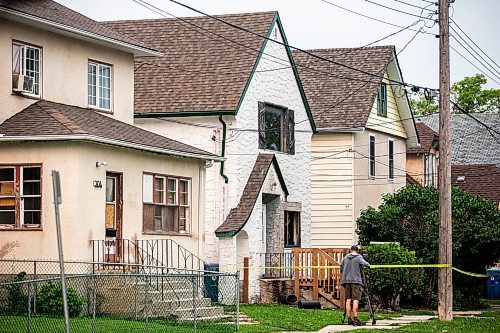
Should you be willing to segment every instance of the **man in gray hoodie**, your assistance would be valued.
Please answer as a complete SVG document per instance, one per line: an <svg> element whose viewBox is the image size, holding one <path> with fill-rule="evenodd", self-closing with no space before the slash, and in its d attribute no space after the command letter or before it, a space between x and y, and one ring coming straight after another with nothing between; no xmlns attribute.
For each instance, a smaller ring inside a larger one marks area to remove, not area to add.
<svg viewBox="0 0 500 333"><path fill-rule="evenodd" d="M345 308L348 320L348 324L356 326L361 326L365 324L358 320L358 307L362 294L364 281L362 273L362 266L370 267L369 263L363 259L363 255L359 254L359 249L357 245L353 245L350 250L351 253L344 258L340 266L340 271L342 274L342 284L344 288L346 296L346 301ZM353 303L352 309L354 317L354 320L351 319L351 299Z"/></svg>

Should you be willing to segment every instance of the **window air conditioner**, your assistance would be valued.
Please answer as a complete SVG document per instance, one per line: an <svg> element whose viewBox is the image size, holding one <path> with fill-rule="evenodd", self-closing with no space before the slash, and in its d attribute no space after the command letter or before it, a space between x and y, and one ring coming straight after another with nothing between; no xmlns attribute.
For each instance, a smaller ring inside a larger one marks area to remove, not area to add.
<svg viewBox="0 0 500 333"><path fill-rule="evenodd" d="M15 74L14 73L12 78L13 82L13 91L18 92L24 92L33 93L33 78L25 75Z"/></svg>

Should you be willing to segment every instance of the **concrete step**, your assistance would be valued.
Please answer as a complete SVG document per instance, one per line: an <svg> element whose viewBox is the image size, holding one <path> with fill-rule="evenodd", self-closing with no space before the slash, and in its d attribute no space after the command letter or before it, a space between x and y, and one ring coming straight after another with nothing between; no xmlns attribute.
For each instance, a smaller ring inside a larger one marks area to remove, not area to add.
<svg viewBox="0 0 500 333"><path fill-rule="evenodd" d="M155 313L168 312L175 311L181 309L192 308L194 303L196 307L211 307L211 300L208 298L199 298L194 300L192 299L182 299L182 298L178 300L176 299L165 300L163 301L154 301L149 304L149 307L151 307L151 311ZM140 302L141 306L143 306L144 302Z"/></svg>
<svg viewBox="0 0 500 333"><path fill-rule="evenodd" d="M227 322L227 325L234 325L235 323L235 317L231 315L224 315L220 316L214 316L200 317L196 317L196 321L199 322L218 322L222 323ZM179 322L192 322L195 320L192 318L186 318L182 319L178 319Z"/></svg>
<svg viewBox="0 0 500 333"><path fill-rule="evenodd" d="M209 306L211 307L204 307L188 308L180 309L173 312L177 316L178 320L192 319L195 313L197 318L212 317L218 318L224 315L224 309L221 307Z"/></svg>
<svg viewBox="0 0 500 333"><path fill-rule="evenodd" d="M162 291L151 288L151 289L147 291L138 290L137 295L138 299L143 299L147 298L147 299L155 302L159 301L170 300L175 300L178 298L183 299L196 298L200 298L204 296L201 292L193 293L193 290L185 289L180 289L174 290L170 289L166 289Z"/></svg>

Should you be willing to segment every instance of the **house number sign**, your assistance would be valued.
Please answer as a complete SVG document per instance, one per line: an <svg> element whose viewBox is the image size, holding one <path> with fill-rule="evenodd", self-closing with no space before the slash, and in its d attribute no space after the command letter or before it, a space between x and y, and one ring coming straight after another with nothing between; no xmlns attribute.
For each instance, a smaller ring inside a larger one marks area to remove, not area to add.
<svg viewBox="0 0 500 333"><path fill-rule="evenodd" d="M102 182L99 180L94 180L93 182L93 186L96 188L102 188Z"/></svg>

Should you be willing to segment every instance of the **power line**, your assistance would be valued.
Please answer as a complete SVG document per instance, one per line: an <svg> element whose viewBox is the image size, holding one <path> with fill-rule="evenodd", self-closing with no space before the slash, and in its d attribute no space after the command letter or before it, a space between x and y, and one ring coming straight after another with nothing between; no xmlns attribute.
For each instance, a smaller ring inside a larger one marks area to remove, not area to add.
<svg viewBox="0 0 500 333"><path fill-rule="evenodd" d="M326 0L319 0L330 5L338 8L352 13L366 18L375 21L388 25L394 26L396 27L403 28L403 26L396 24L392 23L379 19L363 14L347 8L343 7L339 5ZM421 33L430 35L434 35L433 33L427 32L421 32ZM408 29L414 31L418 31L415 29Z"/></svg>
<svg viewBox="0 0 500 333"><path fill-rule="evenodd" d="M405 5L409 6L423 10L435 13L437 14L437 12L436 10L432 10L427 8L428 7L431 5L435 5L435 3L431 1L427 1L431 4L424 7L422 7L417 5L411 4L407 2L400 0L393 0L399 3L405 4Z"/></svg>
<svg viewBox="0 0 500 333"><path fill-rule="evenodd" d="M474 67L491 80L499 85L500 85L500 82L496 80L488 74L486 73L480 68L473 63L466 57L462 54L456 49L451 45L450 44L450 48L457 54Z"/></svg>
<svg viewBox="0 0 500 333"><path fill-rule="evenodd" d="M225 20L215 16L206 13L193 7L180 2L176 0L168 0L168 1L210 18L234 28L264 39L269 40L275 43L289 48L308 55L314 58L329 62L342 67L374 77L383 78L379 75L345 64L336 61L313 53L295 46L288 44L284 42L278 41L264 35ZM406 83L391 79L388 79L388 81L396 83L405 86L418 87L415 85Z"/></svg>
<svg viewBox="0 0 500 333"><path fill-rule="evenodd" d="M485 52L484 52L474 40L470 38L468 34L452 19L451 18L451 22L467 37L482 53L494 64L500 69L500 66Z"/></svg>
<svg viewBox="0 0 500 333"><path fill-rule="evenodd" d="M405 14L411 16L416 17L420 17L419 15L394 8L376 2L371 0L364 0L367 2L380 7L397 12ZM425 8L425 7L421 9L424 10ZM427 7L430 6L429 4Z"/></svg>

